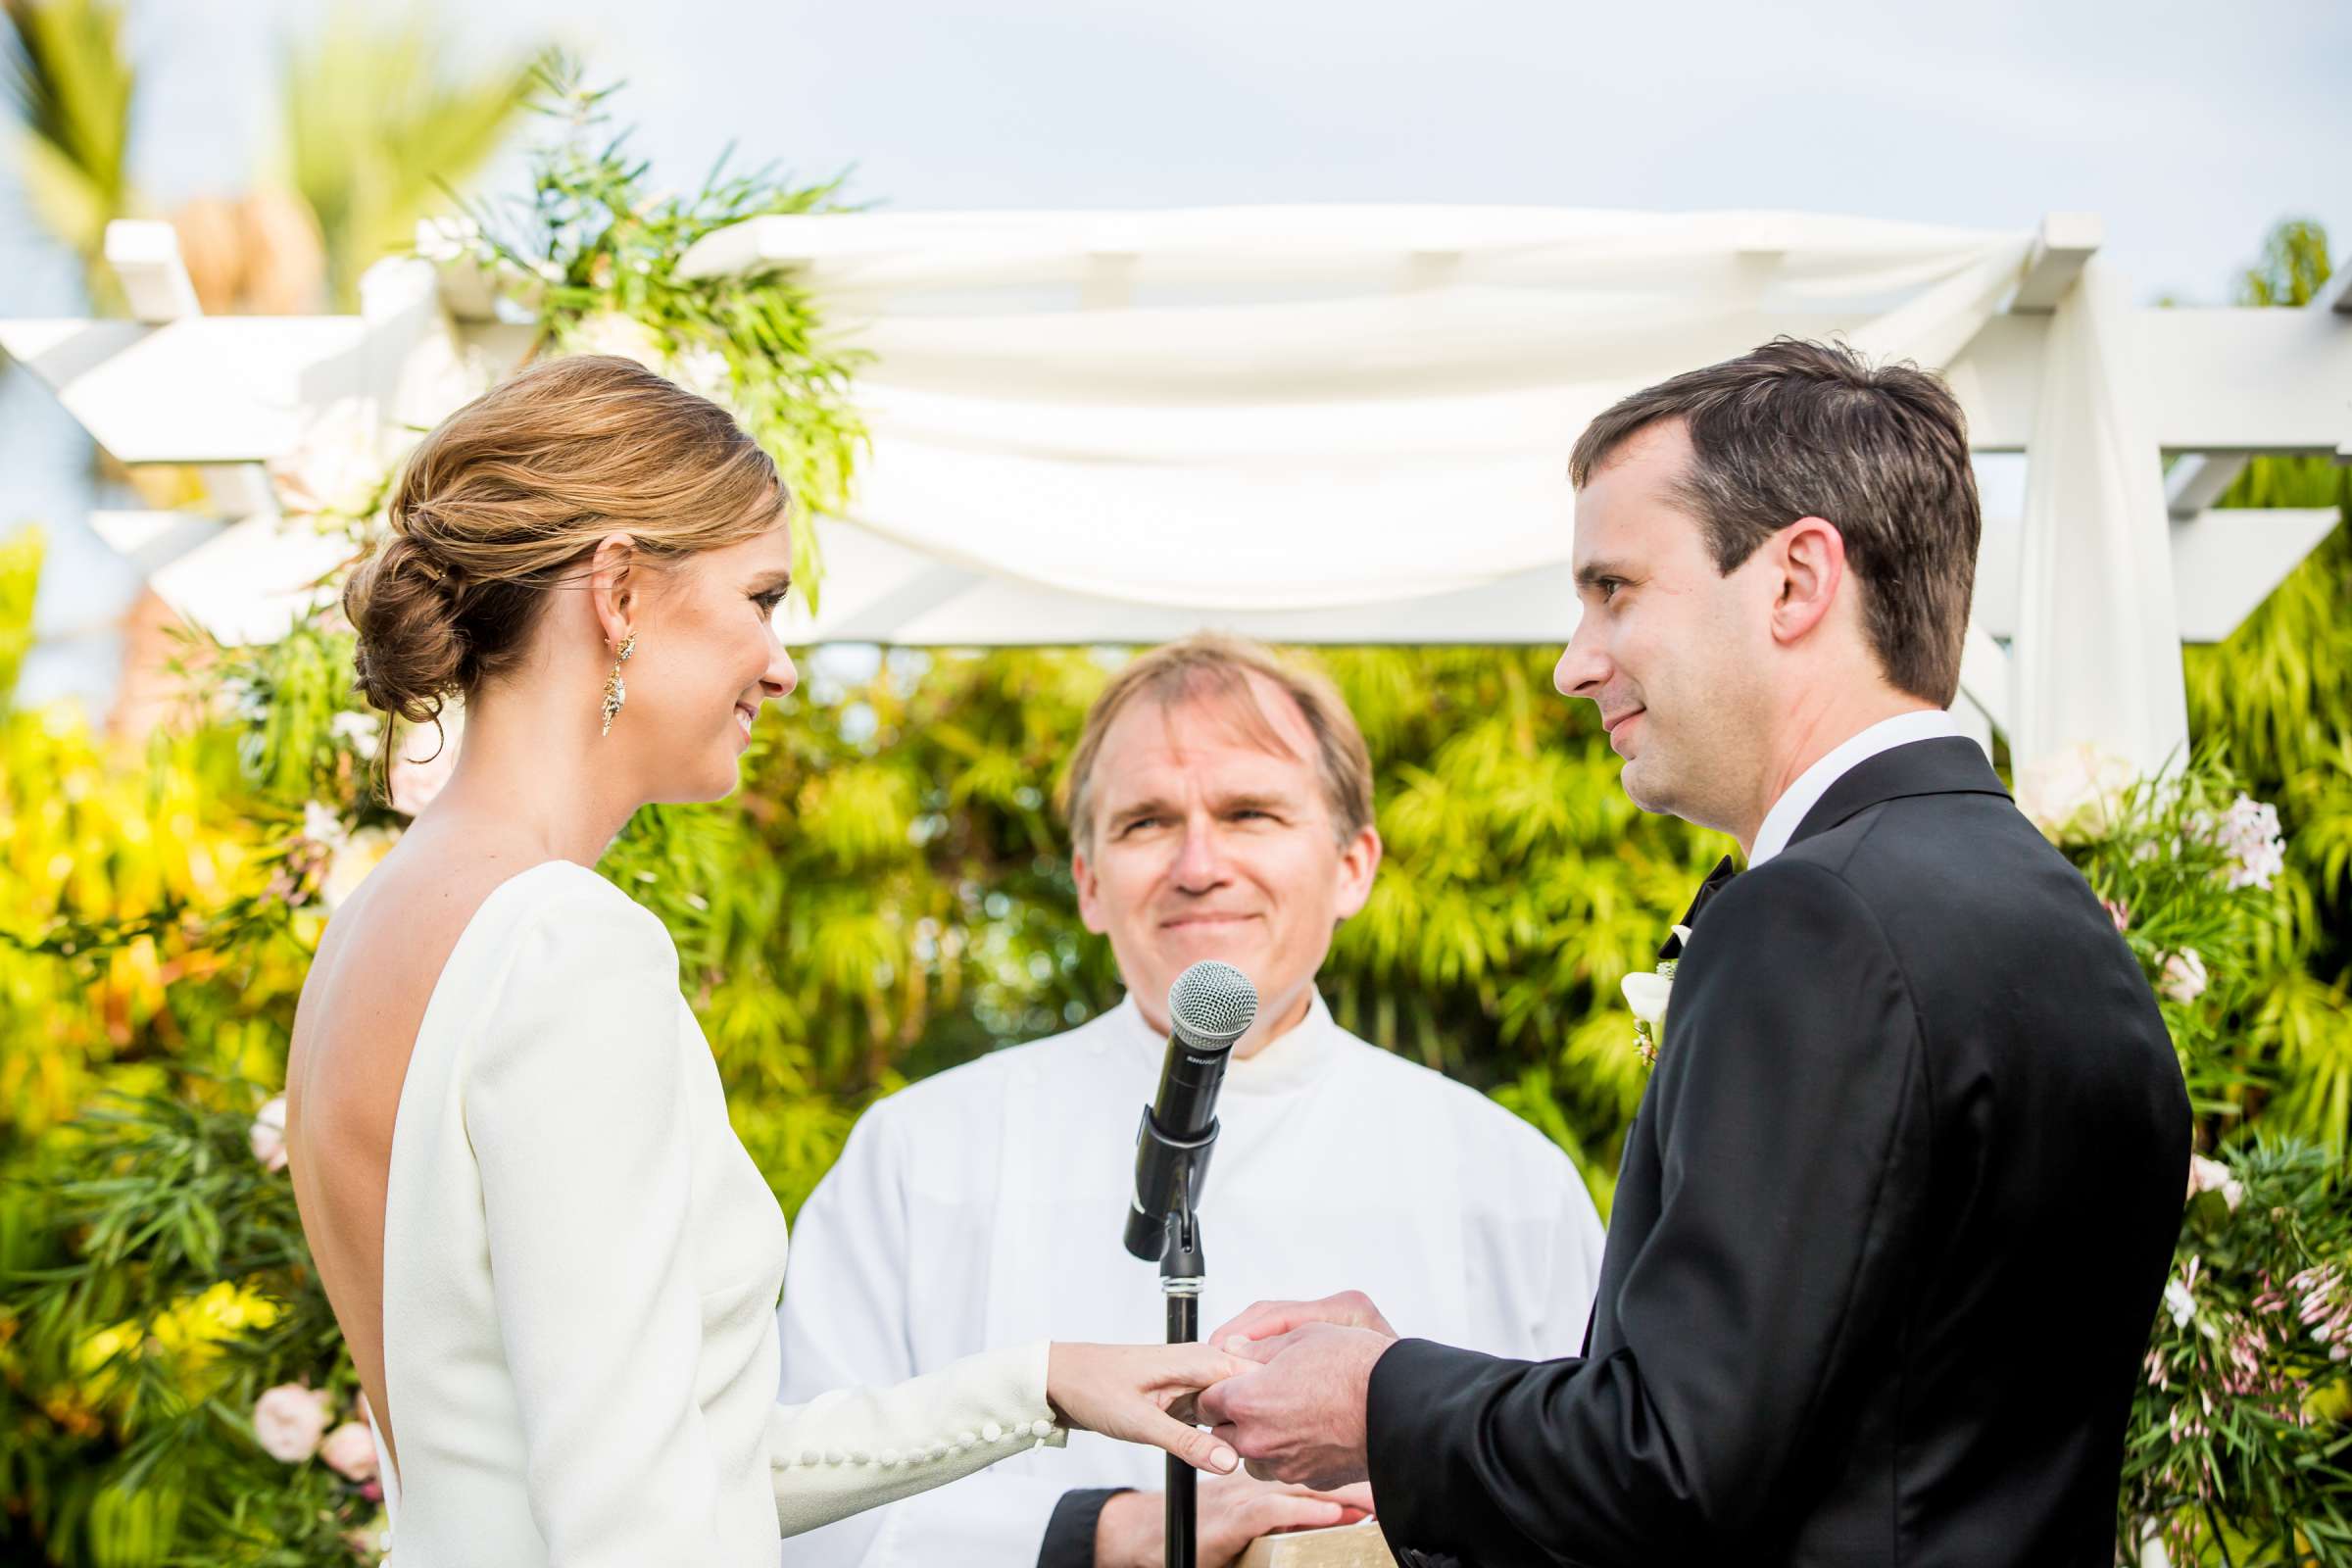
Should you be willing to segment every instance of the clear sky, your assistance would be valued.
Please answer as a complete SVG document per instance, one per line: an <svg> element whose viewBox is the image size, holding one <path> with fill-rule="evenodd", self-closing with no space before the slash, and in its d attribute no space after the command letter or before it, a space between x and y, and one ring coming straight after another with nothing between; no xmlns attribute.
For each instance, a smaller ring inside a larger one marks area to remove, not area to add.
<svg viewBox="0 0 2352 1568"><path fill-rule="evenodd" d="M594 79L629 82L615 107L663 180L691 184L724 144L809 175L856 166L852 194L896 208L1165 206L1319 201L1470 202L1668 209L1783 207L1999 228L2028 228L2047 210L2092 210L2106 219L2106 254L2143 293L2219 303L2278 217L2312 215L2351 249L2352 6L2341 1L1983 0L1935 7L1887 0L1680 0L1673 4L1212 0L1114 4L1060 0L839 0L823 5L765 0L499 0L437 8L463 54L488 58L551 38L576 48ZM238 186L271 155L278 40L322 12L316 0L131 0L142 92L134 159L140 185L159 204ZM66 525L83 506L74 426L17 371L0 390L0 529L33 515ZM37 245L10 170L0 173L0 314L60 314L73 309L73 275ZM120 587L103 556L62 541L84 591L43 608L50 625L80 618ZM57 661L42 681L86 688Z"/></svg>

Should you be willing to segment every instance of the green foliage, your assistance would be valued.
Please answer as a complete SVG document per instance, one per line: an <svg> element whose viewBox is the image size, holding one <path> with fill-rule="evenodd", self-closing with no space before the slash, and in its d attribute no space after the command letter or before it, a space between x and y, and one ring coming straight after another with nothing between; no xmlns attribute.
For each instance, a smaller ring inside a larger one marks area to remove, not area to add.
<svg viewBox="0 0 2352 1568"><path fill-rule="evenodd" d="M103 310L120 302L120 289L103 258L105 225L133 210L128 170L131 102L137 75L123 48L124 6L110 0L4 0L3 9L14 36L8 93L25 127L19 156L29 201L44 224L81 258L92 303Z"/></svg>
<svg viewBox="0 0 2352 1568"><path fill-rule="evenodd" d="M2250 1100L2272 1130L2318 1140L2341 1160L2352 1156L2352 527L2339 524L2226 643L2186 651L2185 670L2193 729L2202 741L2219 747L2253 794L2277 803L2287 836L2286 868L2279 880L2283 915L2263 956L2280 981L2245 1021L2252 1052L2274 1072L2270 1101ZM2287 221L2276 227L2240 288L2240 304L2301 308L2330 275L2327 235L2315 222ZM2234 507L2352 507L2352 472L2322 458L2256 459L2220 504Z"/></svg>
<svg viewBox="0 0 2352 1568"><path fill-rule="evenodd" d="M317 216L326 253L330 296L337 310L357 309L359 277L374 261L411 245L417 219L448 203L444 192L471 176L499 150L534 87L534 68L528 60L455 64L449 34L426 13L373 14L344 0L310 37L288 49L282 74L284 176Z"/></svg>
<svg viewBox="0 0 2352 1568"><path fill-rule="evenodd" d="M0 707L4 707L16 688L19 672L31 645L33 601L45 547L44 537L37 529L26 527L0 541Z"/></svg>
<svg viewBox="0 0 2352 1568"><path fill-rule="evenodd" d="M573 68L559 61L537 67L533 108L560 128L533 156L528 194L519 204L477 208L482 261L523 282L550 342L564 349L655 358L671 376L730 408L774 459L804 516L842 510L865 434L849 399L849 380L863 355L826 340L814 302L805 289L773 269L689 278L679 265L696 240L760 216L837 211L841 179L799 185L768 168L730 175L724 155L693 194L657 196L646 185L647 165L629 152L626 135L609 131L606 104L617 88L588 88ZM795 537L795 574L814 603L819 568L812 528L802 526Z"/></svg>

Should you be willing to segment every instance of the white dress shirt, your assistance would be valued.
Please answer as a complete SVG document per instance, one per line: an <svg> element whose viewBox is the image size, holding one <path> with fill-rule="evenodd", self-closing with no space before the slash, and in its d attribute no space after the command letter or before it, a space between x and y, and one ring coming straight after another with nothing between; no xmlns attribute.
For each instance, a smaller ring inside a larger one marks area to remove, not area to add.
<svg viewBox="0 0 2352 1568"><path fill-rule="evenodd" d="M1923 710L1898 714L1863 729L1816 761L1788 788L1767 812L1748 857L1748 867L1758 866L1784 850L1805 817L1837 780L1870 758L1903 745L1931 739L1961 736L1965 733L1945 710Z"/></svg>
<svg viewBox="0 0 2352 1568"><path fill-rule="evenodd" d="M919 1375L985 1346L1029 1340L1159 1342L1166 1326L1157 1269L1123 1250L1138 1121L1154 1091L1166 1047L1131 1000L1075 1032L1005 1050L913 1085L868 1110L838 1162L799 1214L781 1316L786 1400L837 1384ZM1317 999L1299 1025L1228 1068L1217 1108L1220 1130L1200 1208L1206 1282L1199 1312L1203 1335L1257 1298L1313 1298L1350 1288L1365 1290L1398 1331L1509 1356L1544 1358L1578 1352L1597 1280L1603 1234L1584 1182L1558 1148L1489 1097L1347 1034ZM1053 1463L1018 1457L973 1479L786 1543L786 1565L1032 1568L1055 1503L1069 1488L1162 1487L1161 1453L1076 1432Z"/></svg>

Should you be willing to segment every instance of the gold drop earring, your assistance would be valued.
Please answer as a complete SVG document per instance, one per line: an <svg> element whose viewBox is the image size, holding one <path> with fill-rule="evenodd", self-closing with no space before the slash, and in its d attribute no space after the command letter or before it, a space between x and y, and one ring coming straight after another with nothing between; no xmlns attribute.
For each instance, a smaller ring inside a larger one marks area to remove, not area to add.
<svg viewBox="0 0 2352 1568"><path fill-rule="evenodd" d="M613 719L625 703L625 687L620 668L632 655L636 639L632 633L619 648L616 660L605 685L602 710L603 723L602 734L609 735Z"/></svg>

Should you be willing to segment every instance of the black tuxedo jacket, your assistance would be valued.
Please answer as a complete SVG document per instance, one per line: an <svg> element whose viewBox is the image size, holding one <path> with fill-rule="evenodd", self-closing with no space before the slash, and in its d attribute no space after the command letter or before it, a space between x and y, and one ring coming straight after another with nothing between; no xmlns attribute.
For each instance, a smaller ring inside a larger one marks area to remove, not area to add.
<svg viewBox="0 0 2352 1568"><path fill-rule="evenodd" d="M2124 1427L2182 1211L2190 1114L2174 1052L2144 977L2087 884L2017 810L1973 741L1939 738L1880 753L1835 782L1782 855L1734 878L1701 911L1683 955L1658 1064L1628 1138L1585 1356L1541 1363L1502 1360L1422 1341L1400 1341L1375 1364L1368 1404L1370 1473L1385 1533L1403 1564L1902 1565L1906 1568L2106 1568L2112 1562Z"/></svg>

